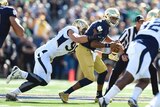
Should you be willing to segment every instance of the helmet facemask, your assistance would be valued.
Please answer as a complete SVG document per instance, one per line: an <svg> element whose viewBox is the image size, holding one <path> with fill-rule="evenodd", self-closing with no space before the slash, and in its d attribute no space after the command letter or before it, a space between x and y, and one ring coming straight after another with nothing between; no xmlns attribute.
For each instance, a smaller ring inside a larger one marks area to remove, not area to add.
<svg viewBox="0 0 160 107"><path fill-rule="evenodd" d="M104 18L108 23L110 26L117 26L119 23L120 18L120 14L118 10L115 8L108 8L105 12Z"/></svg>

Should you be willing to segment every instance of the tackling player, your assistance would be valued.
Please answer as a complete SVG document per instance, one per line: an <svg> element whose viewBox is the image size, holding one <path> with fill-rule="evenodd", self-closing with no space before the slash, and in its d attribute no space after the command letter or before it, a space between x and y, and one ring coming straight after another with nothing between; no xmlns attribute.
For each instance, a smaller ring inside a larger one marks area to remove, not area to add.
<svg viewBox="0 0 160 107"><path fill-rule="evenodd" d="M89 28L85 34L86 35L89 37L95 36L97 35L102 37L102 39L100 40L96 40L89 42L79 44L76 50L76 55L79 62L80 68L84 75L84 78L80 80L74 85L65 91L64 92L60 92L59 95L61 99L64 103L67 103L69 96L71 93L78 89L88 85L92 83L92 82L96 80L95 77L94 72L95 70L98 74L97 83L97 94L96 99L100 97L102 97L102 90L106 75L108 71L106 66L100 57L93 51L97 48L104 48L112 46L114 44L113 40L108 36L110 27L113 26L117 26L119 22L120 18L120 14L118 10L115 8L109 8L105 11L104 16L104 18L100 20L96 21L91 24ZM106 40L108 43L106 44L102 43L103 40ZM111 44L108 44L109 42ZM112 41L113 43L111 43Z"/></svg>
<svg viewBox="0 0 160 107"><path fill-rule="evenodd" d="M17 101L17 95L20 95L18 94L23 93L37 86L45 86L49 83L51 79L52 67L51 63L54 59L56 57L61 56L74 51L77 46L76 43L84 43L98 38L96 37L88 37L82 34L87 30L88 26L88 25L85 20L79 19L78 19L73 22L72 26L69 26L69 25L60 30L55 38L53 38L47 42L47 43L36 49L35 54L34 52L35 64L33 73L24 71L20 69L16 66L14 66L11 73L7 78L7 83L9 83L12 79L20 77L26 79L27 81L21 84L20 87L6 94L6 101Z"/></svg>

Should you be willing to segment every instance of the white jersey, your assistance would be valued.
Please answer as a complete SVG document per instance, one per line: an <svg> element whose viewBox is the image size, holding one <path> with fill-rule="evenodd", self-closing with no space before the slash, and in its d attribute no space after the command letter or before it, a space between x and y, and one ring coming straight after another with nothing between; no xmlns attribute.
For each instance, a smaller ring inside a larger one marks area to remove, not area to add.
<svg viewBox="0 0 160 107"><path fill-rule="evenodd" d="M64 55L75 50L76 46L76 43L72 41L70 37L69 37L67 33L69 29L74 30L72 31L78 34L79 33L78 29L74 26L66 26L66 27L59 31L56 37L51 39L52 40L49 40L46 44L42 46L37 49L38 52L43 50L47 50L49 55L51 59L54 59L55 57Z"/></svg>
<svg viewBox="0 0 160 107"><path fill-rule="evenodd" d="M34 73L42 78L48 83L49 83L51 79L52 67L51 63L54 58L58 56L61 56L73 51L76 47L76 43L72 41L70 37L69 37L67 33L69 30L70 29L74 31L72 32L79 33L78 29L76 27L72 26L66 26L66 27L59 31L59 32L55 38L53 38L50 40L44 45L38 48L35 52L35 62Z"/></svg>
<svg viewBox="0 0 160 107"><path fill-rule="evenodd" d="M157 19L150 21L143 24L142 25L135 39L130 44L127 51L128 56L129 60L126 70L131 73L134 78L137 79L146 78L150 78L149 67L150 65L154 60L158 53L158 49L160 48L160 19Z"/></svg>
<svg viewBox="0 0 160 107"><path fill-rule="evenodd" d="M139 31L138 34L144 34L152 36L155 38L156 38L156 39L158 42L160 48L160 18L158 18L151 21L145 22L141 25L141 27Z"/></svg>

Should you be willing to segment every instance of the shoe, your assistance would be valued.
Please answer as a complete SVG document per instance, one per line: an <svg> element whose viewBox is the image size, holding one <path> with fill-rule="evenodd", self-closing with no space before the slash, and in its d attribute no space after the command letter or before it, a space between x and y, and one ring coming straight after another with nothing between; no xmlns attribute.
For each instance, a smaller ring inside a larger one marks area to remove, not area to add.
<svg viewBox="0 0 160 107"><path fill-rule="evenodd" d="M10 75L8 75L6 83L8 84L12 79L21 77L21 73L19 68L16 66L15 65L12 69L12 71Z"/></svg>
<svg viewBox="0 0 160 107"><path fill-rule="evenodd" d="M69 96L69 94L62 92L60 94L59 92L60 99L64 102L62 103L67 103Z"/></svg>
<svg viewBox="0 0 160 107"><path fill-rule="evenodd" d="M105 102L105 98L103 97L102 97L98 99L99 107L107 107L108 104Z"/></svg>
<svg viewBox="0 0 160 107"><path fill-rule="evenodd" d="M128 105L131 107L138 107L137 101L131 98L128 100Z"/></svg>
<svg viewBox="0 0 160 107"><path fill-rule="evenodd" d="M6 95L6 101L18 101L17 97L18 96L11 93L7 94Z"/></svg>
<svg viewBox="0 0 160 107"><path fill-rule="evenodd" d="M95 103L98 103L98 99L97 96L94 100Z"/></svg>

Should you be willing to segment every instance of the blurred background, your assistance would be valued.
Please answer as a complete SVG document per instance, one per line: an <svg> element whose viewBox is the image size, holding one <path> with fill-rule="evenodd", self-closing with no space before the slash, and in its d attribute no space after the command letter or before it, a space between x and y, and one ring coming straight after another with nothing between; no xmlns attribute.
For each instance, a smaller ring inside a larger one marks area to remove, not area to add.
<svg viewBox="0 0 160 107"><path fill-rule="evenodd" d="M18 65L22 69L32 73L34 65L34 52L36 48L42 45L55 36L60 29L67 25L72 23L76 18L82 18L86 20L89 24L96 20L101 19L105 10L109 7L115 7L119 9L121 15L121 19L119 25L115 28L110 28L110 36L115 39L119 37L125 28L129 27L135 24L134 20L136 16L140 14L145 17L148 11L152 9L156 8L160 9L160 0L8 0L10 5L16 9L18 13L18 18L20 19L21 23L25 29L25 34L26 38L24 41L20 41L16 36L12 29L10 30L9 35L6 40L3 46L3 50L0 55L0 77L4 78L10 73L11 69L14 65ZM77 60L74 54L70 54L55 58L52 64L53 66L53 71L52 78L57 79L61 79L78 80L84 77L79 68ZM115 62L108 60L104 60L109 69L110 72L113 66L114 67ZM159 64L159 61L156 61L156 64ZM108 80L108 77L105 78Z"/></svg>

